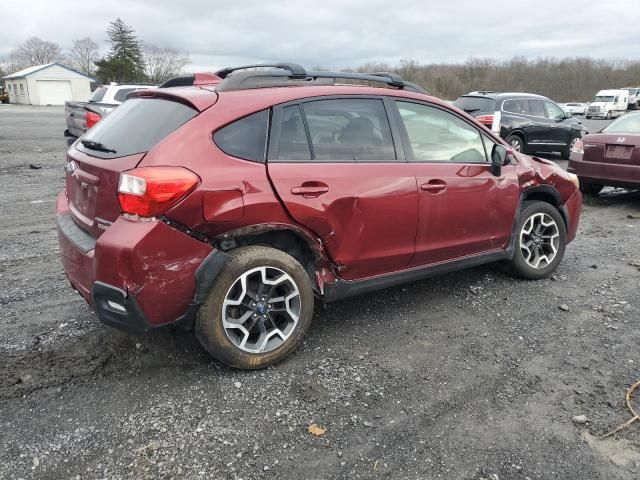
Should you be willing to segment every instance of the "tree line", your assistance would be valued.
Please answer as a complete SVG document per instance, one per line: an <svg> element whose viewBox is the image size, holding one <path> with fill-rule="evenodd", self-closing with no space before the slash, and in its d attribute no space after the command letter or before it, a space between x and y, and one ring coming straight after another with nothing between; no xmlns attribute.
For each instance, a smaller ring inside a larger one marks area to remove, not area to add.
<svg viewBox="0 0 640 480"><path fill-rule="evenodd" d="M437 97L453 100L468 92L482 90L535 93L546 96L558 102L583 101L590 101L597 91L608 88L631 87L640 87L640 61L634 60L625 61L584 58L540 58L529 60L523 57L515 57L506 61L499 61L488 58L472 58L463 63L453 64L422 64L413 60L406 60L395 66L377 63L368 63L356 69L360 72L376 72L387 71L397 73L407 80L422 86Z"/></svg>
<svg viewBox="0 0 640 480"><path fill-rule="evenodd" d="M133 28L119 18L109 23L106 32L110 49L105 56L100 55L98 44L89 37L74 40L72 47L64 52L58 44L35 37L30 38L13 50L6 59L0 58L0 77L34 66L56 62L65 65L85 74L96 78L102 83L117 82L121 83L130 82L136 83L146 82L157 84L180 73L184 67L190 63L190 56L170 47L160 47L145 43L138 39Z"/></svg>

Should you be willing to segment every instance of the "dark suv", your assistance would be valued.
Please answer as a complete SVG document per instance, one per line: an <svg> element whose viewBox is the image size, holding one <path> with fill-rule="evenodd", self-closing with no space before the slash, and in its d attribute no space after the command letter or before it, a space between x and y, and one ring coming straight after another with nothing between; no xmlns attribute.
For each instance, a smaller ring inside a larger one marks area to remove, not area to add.
<svg viewBox="0 0 640 480"><path fill-rule="evenodd" d="M140 91L75 142L67 152L66 187L57 200L57 220L62 259L71 284L95 310L101 322L138 334L169 323L193 327L200 342L211 354L227 364L243 368L262 368L285 357L299 344L312 319L314 300L328 301L493 261L507 261L518 276L533 279L546 277L558 266L567 244L577 233L581 202L577 178L550 162L514 152L498 137L470 117L393 74L362 74L311 72L291 63L255 70L241 67L169 82L180 86ZM388 88L334 83L345 78L351 82L375 83Z"/></svg>
<svg viewBox="0 0 640 480"><path fill-rule="evenodd" d="M472 116L506 140L513 150L532 154L538 152L560 152L563 159L569 159L572 148L577 140L587 133L585 127L555 103L547 98L539 95L523 93L472 92L455 100L454 105Z"/></svg>

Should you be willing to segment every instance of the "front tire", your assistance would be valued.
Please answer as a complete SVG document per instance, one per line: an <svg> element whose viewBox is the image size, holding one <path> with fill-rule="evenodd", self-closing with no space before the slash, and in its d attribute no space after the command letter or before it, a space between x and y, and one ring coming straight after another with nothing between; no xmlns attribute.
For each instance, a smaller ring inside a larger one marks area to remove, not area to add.
<svg viewBox="0 0 640 480"><path fill-rule="evenodd" d="M610 120L612 117L612 112L610 111L608 111L605 117L606 120Z"/></svg>
<svg viewBox="0 0 640 480"><path fill-rule="evenodd" d="M517 276L527 279L535 280L548 277L557 267L563 257L566 246L566 227L563 219L559 211L549 203L538 201L524 203L521 211L516 230L515 250L511 265L513 273Z"/></svg>
<svg viewBox="0 0 640 480"><path fill-rule="evenodd" d="M507 137L506 141L511 147L514 151L524 153L525 149L524 141L522 139L519 135L511 135Z"/></svg>
<svg viewBox="0 0 640 480"><path fill-rule="evenodd" d="M240 248L232 252L229 259L217 276L198 312L195 325L196 336L205 349L218 360L230 366L242 369L259 369L277 363L289 355L301 342L311 322L314 308L314 295L309 276L301 264L285 252L265 246L251 246Z"/></svg>

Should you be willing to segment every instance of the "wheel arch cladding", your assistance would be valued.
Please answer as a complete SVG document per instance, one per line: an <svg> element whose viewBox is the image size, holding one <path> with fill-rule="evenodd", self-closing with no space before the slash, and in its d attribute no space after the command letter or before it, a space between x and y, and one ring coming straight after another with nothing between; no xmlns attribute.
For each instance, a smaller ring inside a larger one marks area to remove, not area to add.
<svg viewBox="0 0 640 480"><path fill-rule="evenodd" d="M522 202L531 201L540 201L551 204L553 206L559 211L567 229L569 228L568 220L568 216L559 191L550 185L541 185L537 186L531 187L524 191L522 197Z"/></svg>

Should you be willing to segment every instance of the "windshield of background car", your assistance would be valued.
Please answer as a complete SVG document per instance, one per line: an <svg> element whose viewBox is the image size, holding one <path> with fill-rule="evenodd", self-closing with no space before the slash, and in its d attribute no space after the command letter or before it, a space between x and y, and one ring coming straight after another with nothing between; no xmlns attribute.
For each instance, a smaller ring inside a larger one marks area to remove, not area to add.
<svg viewBox="0 0 640 480"><path fill-rule="evenodd" d="M630 115L626 115L617 119L609 125L603 129L603 132L608 133L640 133L640 114L632 114Z"/></svg>
<svg viewBox="0 0 640 480"><path fill-rule="evenodd" d="M186 122L196 116L198 112L189 106L174 101L156 98L146 99L134 98L125 102L108 115L81 137L81 141L76 144L77 148L90 155L105 158L112 158L147 152L157 143ZM81 143L89 141L100 145L103 150L114 150L115 152L102 151L94 148L88 148Z"/></svg>
<svg viewBox="0 0 640 480"><path fill-rule="evenodd" d="M453 104L453 105L467 113L474 115L476 114L494 112L496 108L496 100L486 97L464 96L457 99Z"/></svg>
<svg viewBox="0 0 640 480"><path fill-rule="evenodd" d="M98 87L94 92L90 99L89 98L89 102L99 102L103 99L107 89L106 87Z"/></svg>
<svg viewBox="0 0 640 480"><path fill-rule="evenodd" d="M593 102L611 102L614 100L614 96L595 96L593 100Z"/></svg>

